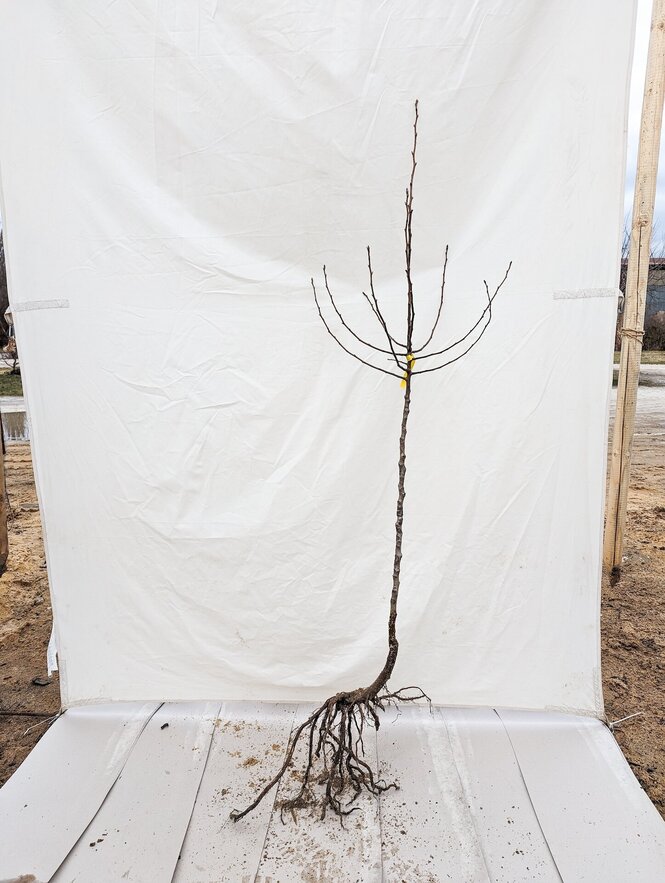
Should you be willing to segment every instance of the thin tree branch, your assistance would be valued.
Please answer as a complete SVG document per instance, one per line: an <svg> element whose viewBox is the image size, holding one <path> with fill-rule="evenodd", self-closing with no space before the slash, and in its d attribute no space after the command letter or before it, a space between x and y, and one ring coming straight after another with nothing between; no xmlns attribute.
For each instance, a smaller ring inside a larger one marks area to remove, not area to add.
<svg viewBox="0 0 665 883"><path fill-rule="evenodd" d="M369 245L366 247L368 259L368 266L370 289L372 300L374 304L375 314L381 323L392 350L392 345L405 348L405 344L401 343L390 334L386 321L382 314L377 297L375 293L373 281L373 270L371 260L371 249Z"/></svg>
<svg viewBox="0 0 665 883"><path fill-rule="evenodd" d="M473 326L467 331L465 335L439 351L424 354L419 356L419 359L431 358L435 356L444 354L465 341L469 337L482 321L488 311L491 311L491 306L493 301L500 291L507 279L512 265L512 260L508 266L503 278L491 296L488 300L488 304L483 311ZM484 286L488 287L486 281ZM423 371L418 373L425 373Z"/></svg>
<svg viewBox="0 0 665 883"><path fill-rule="evenodd" d="M489 310L487 320L480 333L476 339L461 353L454 358L438 366L411 372L415 375L418 374L431 373L442 369L459 360L474 348L480 340L491 323L492 315L492 303L506 279L512 263L511 262L504 278L492 296L486 281L484 283L488 298L488 306L482 315Z"/></svg>
<svg viewBox="0 0 665 883"><path fill-rule="evenodd" d="M412 352L415 354L420 353L428 346L432 339L436 330L442 311L443 304L448 256L449 247L446 244L441 287L439 304L437 314L429 336L423 345Z"/></svg>
<svg viewBox="0 0 665 883"><path fill-rule="evenodd" d="M326 269L324 264L323 271L325 285L330 301L343 327L358 341L369 348L381 353L388 355L392 355L398 367L401 367L395 354L394 349L387 350L377 346L365 340L356 333L347 323L344 318L335 301L329 286Z"/></svg>
<svg viewBox="0 0 665 883"><path fill-rule="evenodd" d="M411 272L412 238L413 194L415 172L417 164L416 159L418 111L418 100L416 100L414 108L413 145L411 153L412 159L412 165L409 183L406 191L405 254L407 285L407 337L406 348L408 353L412 352L413 340L412 342L415 313Z"/></svg>
<svg viewBox="0 0 665 883"><path fill-rule="evenodd" d="M404 228L407 292L407 312L406 345L407 350L410 354L413 347L413 326L416 313L413 298L413 282L411 278L411 248L413 240L413 184L416 174L416 149L418 142L418 103L417 98L414 107L413 130L413 147L411 151L411 175L406 192L406 222Z"/></svg>
<svg viewBox="0 0 665 883"><path fill-rule="evenodd" d="M402 380L402 375L393 372L375 365L363 359L346 347L337 337L333 332L330 327L322 312L318 298L313 277L310 279L319 316L325 328L338 345L348 354L363 364L373 369L397 378Z"/></svg>
<svg viewBox="0 0 665 883"><path fill-rule="evenodd" d="M367 301L375 317L380 321L380 316L371 300L364 290L362 294Z"/></svg>
<svg viewBox="0 0 665 883"><path fill-rule="evenodd" d="M385 320L382 314L374 291L373 280L373 276L371 264L371 254L370 247L367 246L369 273L371 295L376 308L377 317L384 331L394 359L398 367L403 367L398 360L396 352L394 348L394 341L390 333Z"/></svg>
<svg viewBox="0 0 665 883"><path fill-rule="evenodd" d="M405 262L406 264L405 271L407 282L407 305L406 328L406 339L407 337L406 349L409 350L410 338L409 334L412 329L412 309L413 305L412 300L412 284L410 274L410 260L411 256L410 252L409 231L409 192L407 187L405 202L406 214L404 231L405 239Z"/></svg>
<svg viewBox="0 0 665 883"><path fill-rule="evenodd" d="M377 310L369 297L365 291L361 291L362 295L367 301L375 317L380 323L387 335L389 340L397 345L404 346L396 343L398 342L390 335L386 324L381 313ZM398 358L405 359L407 353L395 351ZM404 364L398 361L398 365L401 369L406 370L406 363Z"/></svg>

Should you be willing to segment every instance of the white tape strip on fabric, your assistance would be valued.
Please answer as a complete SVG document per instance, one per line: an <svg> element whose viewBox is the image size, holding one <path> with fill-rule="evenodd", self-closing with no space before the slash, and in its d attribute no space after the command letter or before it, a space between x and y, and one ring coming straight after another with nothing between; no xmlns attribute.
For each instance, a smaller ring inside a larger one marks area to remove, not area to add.
<svg viewBox="0 0 665 883"><path fill-rule="evenodd" d="M553 299L570 299L603 298L616 297L621 296L622 292L617 288L591 288L587 289L579 289L554 291Z"/></svg>
<svg viewBox="0 0 665 883"><path fill-rule="evenodd" d="M58 671L57 647L54 629L52 628L47 649L47 668L48 676L50 677L54 671Z"/></svg>
<svg viewBox="0 0 665 883"><path fill-rule="evenodd" d="M50 300L40 300L21 302L13 305L12 307L13 313L37 310L58 309L69 308L69 301L66 299L54 299Z"/></svg>

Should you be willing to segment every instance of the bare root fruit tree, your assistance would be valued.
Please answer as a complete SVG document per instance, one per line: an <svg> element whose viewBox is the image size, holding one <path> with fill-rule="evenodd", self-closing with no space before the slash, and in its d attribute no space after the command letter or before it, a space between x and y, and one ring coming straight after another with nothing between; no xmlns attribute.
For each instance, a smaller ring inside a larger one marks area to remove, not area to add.
<svg viewBox="0 0 665 883"><path fill-rule="evenodd" d="M415 304L411 269L414 190L418 128L418 104L416 100L410 178L406 189L404 230L406 287L406 319L403 334L393 333L388 326L375 291L371 251L367 246L368 291L363 294L379 327L384 343L380 346L362 338L347 323L331 291L325 265L323 269L323 281L332 316L340 326L338 331L324 315L314 279L311 283L318 314L327 332L345 352L365 365L401 381L403 401L399 446L398 479L393 569L388 622L388 651L384 665L374 680L367 686L337 693L329 698L291 733L281 768L246 808L231 812L231 819L238 821L255 809L288 772L297 784L295 792L278 802L282 815L307 807L319 807L322 819L328 810L342 818L357 809L356 801L364 790L375 796L399 786L379 779L364 756L364 736L367 727L380 728L380 714L389 704L430 699L420 687L411 686L393 690L388 685L398 656L397 619L402 553L406 466L406 440L414 377L440 370L465 356L481 339L491 321L493 302L506 281L511 263L494 291L484 281L486 304L477 320L462 337L438 350L432 343L442 314L448 258L448 246L445 250L437 312L432 325L422 343L414 340ZM351 350L353 342L362 347L363 357ZM390 367L378 366L370 359L380 359ZM302 763L301 771L295 770L296 763ZM344 333L349 339L348 346L343 337Z"/></svg>

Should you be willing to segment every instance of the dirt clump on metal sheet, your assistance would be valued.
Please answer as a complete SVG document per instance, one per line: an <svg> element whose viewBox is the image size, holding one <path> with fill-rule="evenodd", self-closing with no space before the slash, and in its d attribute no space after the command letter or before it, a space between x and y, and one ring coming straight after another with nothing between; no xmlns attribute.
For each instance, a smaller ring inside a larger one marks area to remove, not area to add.
<svg viewBox="0 0 665 883"><path fill-rule="evenodd" d="M605 702L609 721L640 713L616 726L614 732L634 772L661 813L665 816L665 589L665 435L658 419L638 417L638 429L635 444L624 564L620 578L614 585L604 584L602 620L603 673ZM8 778L47 729L51 717L60 709L57 673L46 687L34 685L32 679L46 675L46 649L52 625L39 511L25 507L35 506L36 498L29 444L9 446L6 459L7 483L13 514L10 524L10 554L7 571L0 579L0 785Z"/></svg>

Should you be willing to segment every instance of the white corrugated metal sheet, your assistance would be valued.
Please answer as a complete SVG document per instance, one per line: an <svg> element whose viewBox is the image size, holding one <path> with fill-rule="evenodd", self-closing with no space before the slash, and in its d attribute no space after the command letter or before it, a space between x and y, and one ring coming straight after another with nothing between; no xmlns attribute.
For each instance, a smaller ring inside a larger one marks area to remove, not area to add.
<svg viewBox="0 0 665 883"><path fill-rule="evenodd" d="M237 703L215 704L165 704L146 722L153 710L139 705L65 712L0 793L0 880L22 878L63 883L267 883L328 883L437 883L448 880L472 883L558 883L657 883L665 877L665 825L631 773L609 730L597 720L567 715L487 709L409 708L384 713L377 740L371 730L366 736L367 757L381 775L398 781L401 789L385 793L380 800L365 797L343 826L331 816L322 821L305 811L281 821L274 792L251 816L233 824L228 812L245 804L279 767L293 722L307 713L303 706Z"/></svg>

